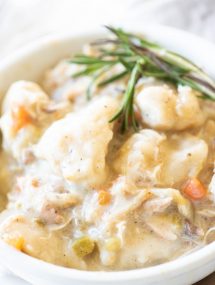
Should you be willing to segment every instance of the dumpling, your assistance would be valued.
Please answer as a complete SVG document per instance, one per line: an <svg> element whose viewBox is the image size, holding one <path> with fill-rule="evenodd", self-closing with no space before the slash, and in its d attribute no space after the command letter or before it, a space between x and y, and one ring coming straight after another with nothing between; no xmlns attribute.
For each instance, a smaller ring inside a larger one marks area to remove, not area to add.
<svg viewBox="0 0 215 285"><path fill-rule="evenodd" d="M72 182L78 183L82 183L93 186L102 182L106 175L106 156L108 149L108 145L113 135L112 126L114 125L109 123L109 119L113 116L117 109L118 105L117 101L108 97L102 97L93 101L79 112L71 114L60 120L53 123L46 131L37 145L36 150L38 157L45 159L55 171L62 174L64 178Z"/></svg>
<svg viewBox="0 0 215 285"><path fill-rule="evenodd" d="M43 121L44 113L41 111L43 107L47 105L49 101L48 97L42 90L38 85L32 82L22 81L18 81L12 85L5 97L3 104L2 110L3 114L0 121L0 125L3 135L3 148L9 152L11 152L14 157L19 160L22 154L23 149L27 148L28 146L32 144L38 139L40 132L39 128L37 126L38 120Z"/></svg>
<svg viewBox="0 0 215 285"><path fill-rule="evenodd" d="M179 86L177 92L172 89L166 85L160 86L150 86L142 89L136 96L136 103L140 110L142 119L144 123L153 128L160 130L183 130L192 127L196 127L201 125L204 121L204 117L203 113L200 108L197 97L192 89L188 87Z"/></svg>
<svg viewBox="0 0 215 285"><path fill-rule="evenodd" d="M172 135L164 147L163 151L165 156L164 157L161 175L161 180L164 185L174 185L180 183L184 181L190 177L196 177L200 172L203 168L207 159L208 153L208 147L207 143L203 140L191 135L187 134L181 135Z"/></svg>
<svg viewBox="0 0 215 285"><path fill-rule="evenodd" d="M198 175L204 166L208 153L208 147L205 141L194 136L186 134L168 136L146 128L139 133L133 135L124 143L119 152L114 163L114 168L116 172L127 176L138 185L143 186L160 186L169 187L180 184L189 177L194 177Z"/></svg>
<svg viewBox="0 0 215 285"><path fill-rule="evenodd" d="M162 143L166 138L166 136L155 131L149 129L145 129L131 136L123 145L120 149L115 161L114 162L114 168L116 172L130 177L134 181L145 185L153 181L157 181L160 170L161 165L158 163L159 159L160 147Z"/></svg>
<svg viewBox="0 0 215 285"><path fill-rule="evenodd" d="M80 66L78 65L72 64L64 60L57 64L56 67L46 73L45 79L43 84L45 89L46 90L51 94L52 98L56 101L64 101L66 100L73 101L81 97L85 97L85 93L88 86L90 82L90 78L86 77L76 78L72 78L72 75L80 71Z"/></svg>
<svg viewBox="0 0 215 285"><path fill-rule="evenodd" d="M47 94L41 89L39 85L33 82L27 81L18 81L14 83L13 83L4 98L4 100L2 106L2 112L5 113L5 112L13 109L14 107L22 105L26 107L26 109L30 108L32 110L27 110L31 112L36 111L41 108L41 106L45 105L49 99Z"/></svg>

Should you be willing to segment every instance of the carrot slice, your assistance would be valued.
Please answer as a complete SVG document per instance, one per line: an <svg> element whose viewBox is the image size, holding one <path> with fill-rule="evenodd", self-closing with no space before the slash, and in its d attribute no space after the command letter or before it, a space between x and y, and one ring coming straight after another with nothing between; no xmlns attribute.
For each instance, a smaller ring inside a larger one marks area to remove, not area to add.
<svg viewBox="0 0 215 285"><path fill-rule="evenodd" d="M39 183L38 179L34 178L33 178L31 182L31 185L36 188L39 187Z"/></svg>
<svg viewBox="0 0 215 285"><path fill-rule="evenodd" d="M31 117L27 111L23 106L18 106L12 111L13 125L13 129L15 133L19 131L22 128L28 124L32 122L32 118Z"/></svg>
<svg viewBox="0 0 215 285"><path fill-rule="evenodd" d="M19 237L8 238L6 241L7 243L15 248L20 251L22 251L24 246L25 241L23 237L21 236L17 236Z"/></svg>
<svg viewBox="0 0 215 285"><path fill-rule="evenodd" d="M98 201L99 205L106 205L110 203L111 199L111 194L109 192L105 191L104 192L103 190L99 192L98 197Z"/></svg>
<svg viewBox="0 0 215 285"><path fill-rule="evenodd" d="M183 192L190 198L194 200L199 200L205 197L207 193L207 190L201 182L201 181L196 178L191 178L186 182L184 187L183 188Z"/></svg>

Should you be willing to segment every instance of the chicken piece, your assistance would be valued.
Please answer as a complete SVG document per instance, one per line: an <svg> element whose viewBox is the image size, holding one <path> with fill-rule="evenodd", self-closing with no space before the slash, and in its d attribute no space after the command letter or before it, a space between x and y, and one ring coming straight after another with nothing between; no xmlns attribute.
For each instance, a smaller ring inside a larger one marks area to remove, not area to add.
<svg viewBox="0 0 215 285"><path fill-rule="evenodd" d="M127 214L131 213L136 209L141 206L143 202L147 200L150 196L150 195L147 189L136 189L136 191L130 190L129 187L135 187L131 184L128 184L126 177L119 177L112 186L109 190L111 194L112 198L112 202L109 207L104 213L102 223L102 227L104 227L108 231L118 223L125 219Z"/></svg>
<svg viewBox="0 0 215 285"><path fill-rule="evenodd" d="M159 198L154 198L149 200L144 203L143 207L145 212L150 212L152 214L161 213L165 211L172 203L173 201L173 197L169 196L171 197Z"/></svg>
<svg viewBox="0 0 215 285"><path fill-rule="evenodd" d="M171 188L152 188L149 192L155 196L155 198L160 199L160 204L162 208L163 206L163 202L166 201L167 198L171 199L172 203L175 203L176 207L177 206L179 213L185 217L186 219L191 220L193 219L193 209L191 204L189 200L182 196L182 195L179 190ZM144 206L146 210L147 208L147 203L149 203L150 201L149 199L149 202L147 202ZM152 208L152 212L153 214L153 210Z"/></svg>
<svg viewBox="0 0 215 285"><path fill-rule="evenodd" d="M37 216L37 220L45 225L60 225L55 227L56 229L60 229L66 227L70 222L72 220L71 209L79 203L80 198L77 194L73 193L48 193L41 202L40 211ZM51 227L54 228L53 226Z"/></svg>
<svg viewBox="0 0 215 285"><path fill-rule="evenodd" d="M178 87L177 93L172 89L166 85L162 85L160 86L152 86L144 88L136 96L136 102L141 112L142 120L149 126L156 129L161 130L183 130L192 127L197 127L204 123L204 116L202 111L201 111L197 97L195 93L191 88L182 86Z"/></svg>
<svg viewBox="0 0 215 285"><path fill-rule="evenodd" d="M37 125L39 119L42 123L44 119L44 113L41 111L44 106L48 104L49 100L48 96L43 92L37 84L31 82L23 81L18 81L12 85L7 93L5 98L3 104L2 110L3 114L0 121L0 125L3 135L3 148L9 152L11 152L14 157L19 160L22 155L24 149L36 142L40 134L40 129Z"/></svg>
<svg viewBox="0 0 215 285"><path fill-rule="evenodd" d="M90 224L95 224L99 226L104 229L114 227L118 223L125 219L127 214L131 212L135 209L139 207L149 196L147 190L143 189L137 189L125 176L121 176L115 180L112 185L108 190L108 193L110 193L111 199L109 203L105 205L99 204L98 199L99 195L99 191L91 193L85 196L85 198L81 207L81 212L79 211L76 216L80 215L84 221ZM135 188L135 192L133 189L130 188Z"/></svg>
<svg viewBox="0 0 215 285"><path fill-rule="evenodd" d="M197 137L186 134L165 136L165 135L152 130L145 129L138 133L131 136L124 144L121 148L114 162L114 168L116 172L127 176L138 185L142 187L151 186L162 186L167 187L176 185L181 183L189 177L194 177L198 175L204 166L208 153L208 147L206 143Z"/></svg>
<svg viewBox="0 0 215 285"><path fill-rule="evenodd" d="M15 186L13 191L9 195L9 200L8 209L17 209L24 213L28 213L28 215L47 226L56 224L62 227L66 225L70 222L72 218L71 214L71 210L74 206L78 204L81 198L78 192L74 189L69 188L65 185L63 180L52 174L48 173L42 177L38 176L33 176L29 174L17 178L17 182Z"/></svg>
<svg viewBox="0 0 215 285"><path fill-rule="evenodd" d="M46 131L39 142L36 150L37 156L48 161L52 168L58 173L62 174L64 178L69 181L86 185L93 187L97 184L101 184L105 179L107 172L105 160L108 148L108 145L113 135L112 129L113 125L108 122L116 111L119 103L115 100L108 97L101 97L91 102L89 105L78 112L70 115L52 124Z"/></svg>
<svg viewBox="0 0 215 285"><path fill-rule="evenodd" d="M124 143L119 152L114 163L114 169L119 173L127 176L137 183L142 182L140 183L146 185L152 181L157 181L161 166L159 163L159 150L162 143L166 138L166 136L155 131L149 129L145 129L133 135Z"/></svg>
<svg viewBox="0 0 215 285"><path fill-rule="evenodd" d="M54 206L53 205L48 203L44 203L42 209L41 208L41 213L36 219L37 222L46 225L50 225L57 224L55 225L63 224L64 222L64 217L59 213L58 209L54 208Z"/></svg>
<svg viewBox="0 0 215 285"><path fill-rule="evenodd" d="M182 234L183 230L183 225L186 219L192 222L193 218L193 210L190 201L183 197L179 191L175 189L169 188L154 188L149 191L153 194L152 199L150 199L144 203L143 208L143 215L145 223L157 234L161 237L167 240L175 240ZM172 209L170 213L166 210L168 210L169 206L173 206L174 204L177 208L173 211Z"/></svg>

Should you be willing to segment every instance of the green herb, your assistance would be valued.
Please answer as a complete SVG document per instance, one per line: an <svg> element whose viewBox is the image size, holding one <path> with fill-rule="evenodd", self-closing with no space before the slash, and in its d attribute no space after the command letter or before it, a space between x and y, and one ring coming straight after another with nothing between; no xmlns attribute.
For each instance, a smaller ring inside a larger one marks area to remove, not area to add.
<svg viewBox="0 0 215 285"><path fill-rule="evenodd" d="M134 113L134 94L136 85L140 77L152 77L173 82L171 83L186 85L201 93L200 98L215 101L215 82L197 66L187 59L176 53L167 50L154 43L149 41L144 38L134 34L127 33L121 29L117 29L112 27L105 26L116 38L109 38L96 41L92 45L98 48L99 56L87 56L83 54L74 56L70 62L76 64L83 65L83 69L79 72L73 74L73 77L87 76L91 76L92 80L87 90L87 98L91 99L94 86L102 87L129 75L128 85L123 98L121 107L109 122L120 120L121 124L121 131L126 131L130 125L137 131L137 124ZM117 74L114 74L106 79L101 79L105 73L111 70L116 64L121 64L125 70Z"/></svg>
<svg viewBox="0 0 215 285"><path fill-rule="evenodd" d="M135 131L137 130L137 123L134 114L134 98L135 86L141 74L140 71L140 64L137 62L131 73L131 75L128 84L123 100L121 108L118 111L113 117L110 121L111 122L121 118L121 129L122 133L128 129L129 124L130 120Z"/></svg>

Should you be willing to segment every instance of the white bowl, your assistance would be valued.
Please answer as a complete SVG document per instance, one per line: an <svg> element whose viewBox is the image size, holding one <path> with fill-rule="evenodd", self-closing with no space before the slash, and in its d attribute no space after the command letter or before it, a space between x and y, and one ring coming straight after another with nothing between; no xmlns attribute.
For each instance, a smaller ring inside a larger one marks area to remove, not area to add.
<svg viewBox="0 0 215 285"><path fill-rule="evenodd" d="M78 285L113 284L122 285L164 285L168 284L175 285L186 285L191 284L203 278L215 270L215 242L191 254L179 258L171 262L149 268L119 272L91 272L65 268L47 263L31 257L19 252L0 241L0 260L1 264L22 278L36 285L69 285L73 284ZM104 33L99 30L95 30L77 35L63 35L44 39L23 49L1 62L0 67L0 95L2 96L12 82L21 79L38 81L42 75L43 71L52 66L62 58L66 57L79 50L82 45L97 38L104 37ZM169 48L189 58L202 67L215 77L215 46L212 44L198 37L182 31L167 27L161 26L154 26L146 27L140 24L135 26L123 27L132 31L139 32Z"/></svg>

